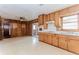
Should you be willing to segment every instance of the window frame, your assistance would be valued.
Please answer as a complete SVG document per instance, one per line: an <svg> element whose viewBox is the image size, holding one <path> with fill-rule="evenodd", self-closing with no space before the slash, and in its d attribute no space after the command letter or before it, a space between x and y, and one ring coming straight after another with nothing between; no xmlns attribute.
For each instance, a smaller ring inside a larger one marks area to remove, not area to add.
<svg viewBox="0 0 79 59"><path fill-rule="evenodd" d="M79 13L77 14L75 14L66 16L60 17L61 19L61 30L66 31L79 31ZM78 29L63 29L63 17L73 16L74 15L78 15L78 20L77 18L78 23L77 21L78 27Z"/></svg>

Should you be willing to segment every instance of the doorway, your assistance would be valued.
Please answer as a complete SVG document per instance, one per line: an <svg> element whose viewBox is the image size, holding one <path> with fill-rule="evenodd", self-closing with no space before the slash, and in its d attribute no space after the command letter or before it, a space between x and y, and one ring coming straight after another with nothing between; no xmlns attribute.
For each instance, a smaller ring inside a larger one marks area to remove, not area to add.
<svg viewBox="0 0 79 59"><path fill-rule="evenodd" d="M3 27L3 34L4 38L10 38L11 37L10 33L11 31L10 27L11 29L10 23L7 19L5 22L4 20Z"/></svg>
<svg viewBox="0 0 79 59"><path fill-rule="evenodd" d="M38 35L38 23L34 23L33 25L32 23L32 36L33 36L37 37Z"/></svg>

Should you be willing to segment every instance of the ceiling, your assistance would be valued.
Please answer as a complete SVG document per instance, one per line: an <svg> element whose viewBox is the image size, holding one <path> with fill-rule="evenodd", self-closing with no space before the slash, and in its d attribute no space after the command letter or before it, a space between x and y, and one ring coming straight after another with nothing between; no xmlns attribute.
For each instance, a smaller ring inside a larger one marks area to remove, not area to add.
<svg viewBox="0 0 79 59"><path fill-rule="evenodd" d="M29 21L34 19L38 17L39 14L45 14L59 10L67 7L72 6L72 4L0 4L0 15L5 18L15 19L19 19L19 17L25 17L27 21L28 20Z"/></svg>

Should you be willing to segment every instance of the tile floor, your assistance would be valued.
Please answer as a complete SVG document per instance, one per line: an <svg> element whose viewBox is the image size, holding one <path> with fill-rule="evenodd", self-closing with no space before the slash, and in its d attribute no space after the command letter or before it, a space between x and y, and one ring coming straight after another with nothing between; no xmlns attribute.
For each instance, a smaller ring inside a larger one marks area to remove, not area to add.
<svg viewBox="0 0 79 59"><path fill-rule="evenodd" d="M47 44L42 42L38 42L40 41L35 37L28 36L26 37L19 37L13 38L5 39L1 41L0 42L0 55L74 55L74 54L67 51L61 49Z"/></svg>

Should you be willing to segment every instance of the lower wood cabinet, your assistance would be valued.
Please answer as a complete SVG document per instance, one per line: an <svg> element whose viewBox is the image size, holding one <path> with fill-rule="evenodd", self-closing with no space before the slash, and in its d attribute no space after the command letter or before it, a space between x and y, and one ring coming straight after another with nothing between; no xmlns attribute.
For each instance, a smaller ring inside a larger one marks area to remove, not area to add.
<svg viewBox="0 0 79 59"><path fill-rule="evenodd" d="M53 42L52 35L50 34L48 34L48 38L47 42L48 44L52 44Z"/></svg>
<svg viewBox="0 0 79 59"><path fill-rule="evenodd" d="M67 37L63 35L59 35L59 47L64 49L68 49L68 41Z"/></svg>
<svg viewBox="0 0 79 59"><path fill-rule="evenodd" d="M48 34L47 33L43 33L44 41L46 44L48 41Z"/></svg>
<svg viewBox="0 0 79 59"><path fill-rule="evenodd" d="M57 34L43 33L39 33L39 37L40 41L44 42L51 45L64 49L75 53L79 54L79 37L77 36L73 36L63 35Z"/></svg>
<svg viewBox="0 0 79 59"><path fill-rule="evenodd" d="M53 38L53 44L54 46L58 46L58 40L59 42L58 35L54 34L52 40Z"/></svg>
<svg viewBox="0 0 79 59"><path fill-rule="evenodd" d="M75 53L79 54L79 38L78 40L76 39L70 39L68 42L68 50Z"/></svg>

